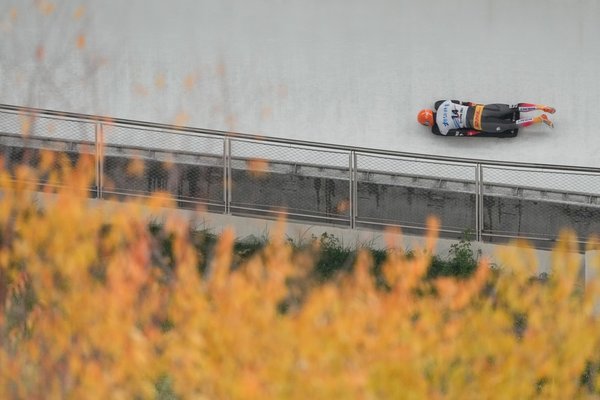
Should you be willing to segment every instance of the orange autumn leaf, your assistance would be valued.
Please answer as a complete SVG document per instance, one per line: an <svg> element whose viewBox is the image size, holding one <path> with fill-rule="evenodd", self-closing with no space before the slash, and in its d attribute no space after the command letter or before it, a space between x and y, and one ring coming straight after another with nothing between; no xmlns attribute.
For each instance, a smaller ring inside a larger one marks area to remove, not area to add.
<svg viewBox="0 0 600 400"><path fill-rule="evenodd" d="M146 206L151 210L157 210L163 208L174 208L174 203L173 199L168 192L160 191L152 192L152 196L147 201Z"/></svg>
<svg viewBox="0 0 600 400"><path fill-rule="evenodd" d="M139 177L143 175L145 170L145 165L144 161L140 158L136 158L129 162L129 163L127 167L127 174Z"/></svg>
<svg viewBox="0 0 600 400"><path fill-rule="evenodd" d="M137 83L138 84L134 84L133 89L135 94L140 96L144 96L144 97L148 95L148 91L146 87L144 85Z"/></svg>
<svg viewBox="0 0 600 400"><path fill-rule="evenodd" d="M36 0L36 3L39 11L46 15L46 16L51 14L55 11L56 7L56 6L53 2L46 0Z"/></svg>
<svg viewBox="0 0 600 400"><path fill-rule="evenodd" d="M81 5L77 7L73 14L73 18L76 20L78 20L82 18L84 16L85 12L85 6Z"/></svg>
<svg viewBox="0 0 600 400"><path fill-rule="evenodd" d="M165 159L163 160L162 165L166 170L172 170L176 168L176 165L175 160L173 156L173 154L169 153L165 155Z"/></svg>
<svg viewBox="0 0 600 400"><path fill-rule="evenodd" d="M234 131L236 128L237 121L237 117L233 114L231 113L225 116L225 122L227 125L227 126L230 131Z"/></svg>
<svg viewBox="0 0 600 400"><path fill-rule="evenodd" d="M20 122L20 126L21 124L20 131L22 136L30 136L32 130L34 119L34 117L27 115L21 115L19 116Z"/></svg>
<svg viewBox="0 0 600 400"><path fill-rule="evenodd" d="M268 161L264 159L251 159L246 161L246 167L250 175L256 178L263 177L267 174L269 165Z"/></svg>
<svg viewBox="0 0 600 400"><path fill-rule="evenodd" d="M40 167L40 171L43 173L51 170L51 169L55 167L56 163L56 156L55 152L49 151L42 151L41 154Z"/></svg>
<svg viewBox="0 0 600 400"><path fill-rule="evenodd" d="M45 49L43 45L38 45L36 48L35 54L35 58L39 61L43 61L45 57Z"/></svg>
<svg viewBox="0 0 600 400"><path fill-rule="evenodd" d="M261 111L261 119L264 120L269 119L272 115L273 111L271 107L263 107Z"/></svg>
<svg viewBox="0 0 600 400"><path fill-rule="evenodd" d="M155 80L155 85L157 89L163 89L166 85L166 80L164 74L160 73L156 75Z"/></svg>
<svg viewBox="0 0 600 400"><path fill-rule="evenodd" d="M347 200L342 200L337 204L336 209L338 213L344 213L348 211L349 209L349 201Z"/></svg>
<svg viewBox="0 0 600 400"><path fill-rule="evenodd" d="M86 45L86 39L85 35L81 34L77 36L76 45L78 49L83 49Z"/></svg>
<svg viewBox="0 0 600 400"><path fill-rule="evenodd" d="M184 126L189 122L190 118L189 114L188 114L184 112L180 112L175 118L174 125L179 126Z"/></svg>
<svg viewBox="0 0 600 400"><path fill-rule="evenodd" d="M196 84L198 79L197 75L192 73L187 75L184 80L184 88L188 91L192 90Z"/></svg>

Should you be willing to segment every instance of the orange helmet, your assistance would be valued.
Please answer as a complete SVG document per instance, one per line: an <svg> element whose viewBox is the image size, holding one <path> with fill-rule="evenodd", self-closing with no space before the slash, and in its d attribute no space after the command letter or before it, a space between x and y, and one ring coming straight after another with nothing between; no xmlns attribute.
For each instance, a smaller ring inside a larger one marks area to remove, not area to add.
<svg viewBox="0 0 600 400"><path fill-rule="evenodd" d="M430 126L430 127L434 125L434 114L432 110L428 109L423 109L418 113L418 117L417 119L419 123L426 126Z"/></svg>

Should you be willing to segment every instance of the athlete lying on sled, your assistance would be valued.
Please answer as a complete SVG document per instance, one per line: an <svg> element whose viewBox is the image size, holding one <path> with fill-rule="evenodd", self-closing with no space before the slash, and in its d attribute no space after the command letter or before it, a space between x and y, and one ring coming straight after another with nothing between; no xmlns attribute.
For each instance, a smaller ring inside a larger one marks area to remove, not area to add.
<svg viewBox="0 0 600 400"><path fill-rule="evenodd" d="M491 104L485 105L469 102L463 102L455 100L440 100L435 103L435 110L425 109L420 111L418 115L418 122L423 125L431 127L434 134L448 136L472 136L513 137L517 135L518 129L542 122L548 126L554 127L546 114L528 118L520 118L520 113L538 110L552 114L556 111L553 107L527 103L520 103L515 105L499 104Z"/></svg>

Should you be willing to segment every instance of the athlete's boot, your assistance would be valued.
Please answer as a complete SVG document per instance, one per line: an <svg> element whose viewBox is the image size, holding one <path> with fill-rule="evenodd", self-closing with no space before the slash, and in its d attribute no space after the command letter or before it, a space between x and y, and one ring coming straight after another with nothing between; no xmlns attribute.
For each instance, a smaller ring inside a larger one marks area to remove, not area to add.
<svg viewBox="0 0 600 400"><path fill-rule="evenodd" d="M540 109L543 111L552 114L554 114L556 110L555 109L555 108L548 106L544 106Z"/></svg>
<svg viewBox="0 0 600 400"><path fill-rule="evenodd" d="M551 121L550 120L546 114L542 114L540 117L541 121L545 124L551 128L555 127L554 126L553 122Z"/></svg>
<svg viewBox="0 0 600 400"><path fill-rule="evenodd" d="M529 103L519 103L518 106L519 111L524 112L530 112L536 110L546 112L550 114L554 114L556 110L552 107L544 105Z"/></svg>

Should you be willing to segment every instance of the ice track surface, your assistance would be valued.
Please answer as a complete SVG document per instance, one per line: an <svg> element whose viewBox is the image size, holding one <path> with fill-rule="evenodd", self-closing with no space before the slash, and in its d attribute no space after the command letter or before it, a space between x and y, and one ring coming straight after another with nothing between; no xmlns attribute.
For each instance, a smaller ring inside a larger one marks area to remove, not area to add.
<svg viewBox="0 0 600 400"><path fill-rule="evenodd" d="M83 1L86 13L75 20L76 6L58 2L56 11L48 16L30 10L33 3L14 0L0 0L1 18L0 103L77 112L164 123L179 122L189 126L398 151L471 158L600 167L600 2L596 0L453 0L372 0L217 0L129 0ZM544 126L523 129L515 139L447 138L435 136L416 124L416 113L442 97L488 103L541 102L556 107L554 131ZM14 22L7 17L12 9L19 11ZM43 63L37 47L43 45Z"/></svg>

